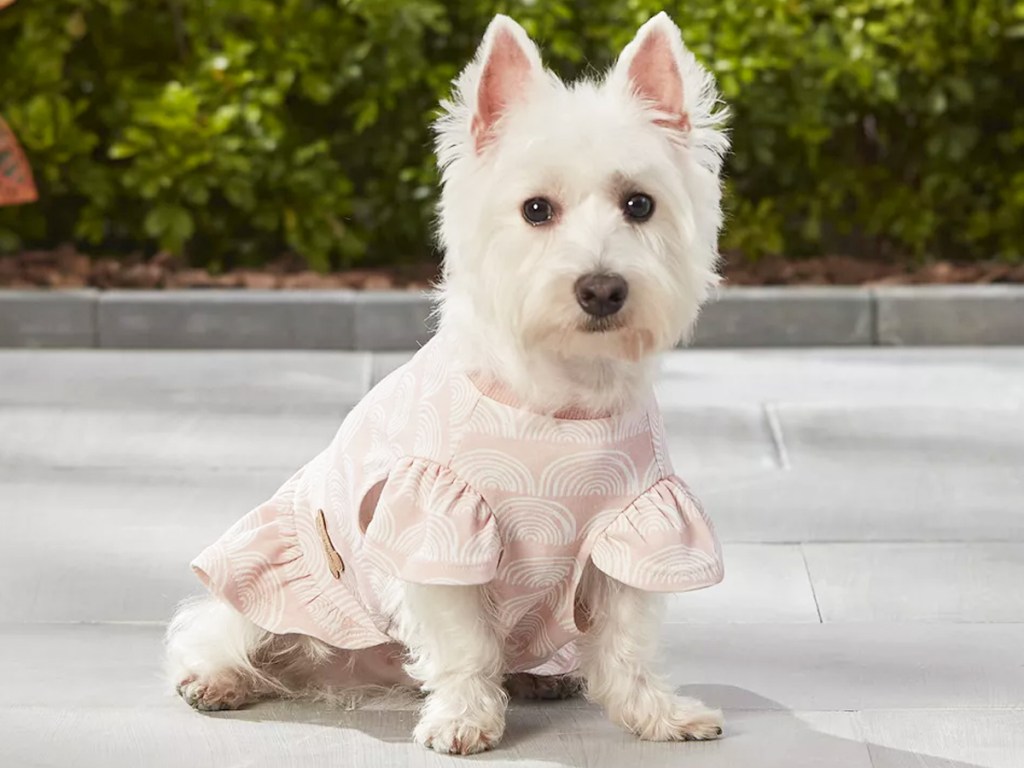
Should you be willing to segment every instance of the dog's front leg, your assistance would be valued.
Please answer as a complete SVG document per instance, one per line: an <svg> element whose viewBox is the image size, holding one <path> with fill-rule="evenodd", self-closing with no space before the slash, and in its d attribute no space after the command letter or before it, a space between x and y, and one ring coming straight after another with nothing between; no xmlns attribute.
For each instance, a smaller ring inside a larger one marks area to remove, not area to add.
<svg viewBox="0 0 1024 768"><path fill-rule="evenodd" d="M645 740L668 741L714 739L722 734L722 712L709 709L696 699L680 697L650 669L655 657L662 615L662 601L659 595L635 589L610 578L589 563L581 587L581 599L589 620L589 626L580 642L581 670L587 682L587 696L603 707L610 718Z"/></svg>
<svg viewBox="0 0 1024 768"><path fill-rule="evenodd" d="M483 751L496 745L503 734L507 696L502 686L503 666L503 644L493 625L483 587L426 585L407 583L402 588L398 632L411 657L406 669L428 695L413 735L417 742L442 753L471 754Z"/></svg>

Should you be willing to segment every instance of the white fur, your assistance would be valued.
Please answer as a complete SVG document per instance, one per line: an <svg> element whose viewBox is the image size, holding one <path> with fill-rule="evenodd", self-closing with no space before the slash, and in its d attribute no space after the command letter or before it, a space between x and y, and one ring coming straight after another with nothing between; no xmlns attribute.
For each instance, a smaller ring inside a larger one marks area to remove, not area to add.
<svg viewBox="0 0 1024 768"><path fill-rule="evenodd" d="M610 718L645 740L670 741L714 739L722 733L722 712L708 708L695 699L676 696L668 685L651 669L656 653L664 603L657 594L644 592L612 580L591 565L584 574L581 591L584 604L589 607L590 626L580 642L581 672L587 681L588 698L603 706Z"/></svg>
<svg viewBox="0 0 1024 768"><path fill-rule="evenodd" d="M503 735L507 697L502 685L504 669L503 638L497 634L485 591L481 587L404 584L397 587L394 631L408 649L409 659L405 669L427 695L414 738L418 743L442 753L472 754L495 746Z"/></svg>
<svg viewBox="0 0 1024 768"><path fill-rule="evenodd" d="M606 77L566 85L543 68L538 51L522 29L507 17L495 17L475 58L456 81L454 95L437 124L437 151L443 178L439 233L446 253L443 282L438 291L440 331L451 340L460 365L501 381L526 404L550 412L570 406L599 412L627 407L650 389L656 355L685 338L716 279L717 237L721 224L719 172L728 141L718 127L722 116L712 78L684 47L676 26L662 13L645 24ZM418 742L442 752L468 754L494 746L503 735L505 711L503 640L495 630L485 588L396 584L391 599L394 632L408 651L407 675L427 695L414 736ZM721 715L693 700L678 698L651 670L659 624L658 597L615 582L589 567L580 592L591 623L580 645L588 693L616 721L646 740L712 739L720 733ZM336 652L309 638L270 636L224 605L208 599L184 605L170 625L167 638L168 672L184 697L199 709L234 707L270 694L304 694L326 690L318 671ZM611 271L627 279L630 292L614 329L594 333L572 290L579 276ZM646 97L653 89L631 79L631 64L652 34L671 58L653 72L679 71L683 104L663 105ZM625 193L643 192L655 198L655 215L642 225L626 220L620 206ZM521 215L524 200L543 195L556 205L557 218L545 226L531 227ZM481 120L477 103L490 104L491 121ZM354 679L357 653L345 661Z"/></svg>

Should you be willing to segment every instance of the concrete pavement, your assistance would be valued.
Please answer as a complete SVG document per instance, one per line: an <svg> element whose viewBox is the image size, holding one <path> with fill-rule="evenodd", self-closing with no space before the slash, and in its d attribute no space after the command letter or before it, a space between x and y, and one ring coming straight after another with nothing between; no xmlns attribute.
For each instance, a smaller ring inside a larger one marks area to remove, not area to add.
<svg viewBox="0 0 1024 768"><path fill-rule="evenodd" d="M501 765L688 766L694 768L1021 768L1024 756L1024 348L872 349L788 351L685 351L668 357L659 384L677 469L702 497L724 543L727 577L720 587L672 598L665 635L667 670L680 690L727 709L727 736L717 744L639 745L583 702L513 706L503 748L476 760ZM410 745L414 712L402 709L345 712L314 704L274 703L235 713L198 715L168 693L159 676L161 626L178 600L199 590L186 565L191 557L329 440L349 406L406 355L332 352L169 352L5 350L0 359L0 766L369 766L466 764Z"/></svg>

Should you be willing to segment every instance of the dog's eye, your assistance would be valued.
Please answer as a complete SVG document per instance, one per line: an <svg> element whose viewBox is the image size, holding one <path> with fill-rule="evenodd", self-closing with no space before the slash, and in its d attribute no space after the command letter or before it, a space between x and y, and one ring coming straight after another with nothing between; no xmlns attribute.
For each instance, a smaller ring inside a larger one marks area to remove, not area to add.
<svg viewBox="0 0 1024 768"><path fill-rule="evenodd" d="M552 204L546 198L536 197L528 200L524 203L522 209L523 215L527 222L534 226L544 224L550 221L554 215L554 210Z"/></svg>
<svg viewBox="0 0 1024 768"><path fill-rule="evenodd" d="M648 220L654 212L654 201L650 196L643 193L635 193L626 198L622 205L623 213L630 219L634 221L641 222Z"/></svg>

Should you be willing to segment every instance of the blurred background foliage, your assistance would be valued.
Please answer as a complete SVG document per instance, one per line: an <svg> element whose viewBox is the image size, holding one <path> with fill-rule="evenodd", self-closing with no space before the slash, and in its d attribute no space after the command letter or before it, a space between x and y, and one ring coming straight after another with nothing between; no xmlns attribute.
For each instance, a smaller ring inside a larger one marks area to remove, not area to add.
<svg viewBox="0 0 1024 768"><path fill-rule="evenodd" d="M259 264L284 252L294 253L315 270L433 258L431 233L436 182L428 125L459 68L469 59L491 15L504 11L520 21L543 48L548 65L566 77L602 69L648 16L665 8L681 26L687 44L716 74L732 115L733 153L727 166L728 224L723 246L748 255L842 253L885 258L952 257L1022 259L1024 243L1024 0L667 0L516 0L50 0L17 3L0 14L0 111L25 147L40 189L36 205L0 209L0 251L72 241L93 252L169 249L212 269Z"/></svg>

